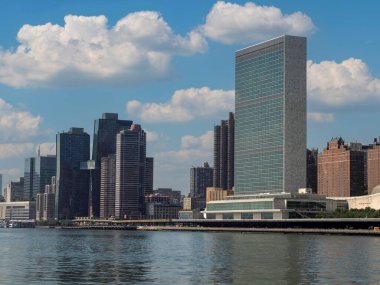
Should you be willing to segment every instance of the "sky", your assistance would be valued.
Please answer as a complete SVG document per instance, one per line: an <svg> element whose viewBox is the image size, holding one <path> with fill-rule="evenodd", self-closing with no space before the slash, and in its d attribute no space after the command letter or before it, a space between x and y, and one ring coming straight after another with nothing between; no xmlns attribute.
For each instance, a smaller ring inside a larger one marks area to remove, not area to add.
<svg viewBox="0 0 380 285"><path fill-rule="evenodd" d="M148 134L147 153L155 158L154 187L168 187L188 193L190 167L203 165L205 161L212 163L213 126L228 117L228 111L234 111L234 55L236 50L285 34L306 36L308 40L307 56L308 90L308 122L307 145L321 151L332 137L341 136L347 142L371 143L379 135L380 103L379 16L380 3L376 1L327 1L224 1L197 0L187 1L163 0L81 0L52 1L44 0L5 0L0 2L0 171L3 175L3 187L11 180L16 181L23 175L24 159L35 155L39 145L43 155L55 153L55 137L57 132L67 131L71 127L83 127L92 137L94 120L106 112L117 112L120 119L130 119L142 126Z"/></svg>

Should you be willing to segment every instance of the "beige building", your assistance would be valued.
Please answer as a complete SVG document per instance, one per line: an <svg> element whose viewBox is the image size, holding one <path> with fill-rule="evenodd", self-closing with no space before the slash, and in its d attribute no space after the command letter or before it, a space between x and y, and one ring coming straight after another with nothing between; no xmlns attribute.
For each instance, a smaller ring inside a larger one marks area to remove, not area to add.
<svg viewBox="0 0 380 285"><path fill-rule="evenodd" d="M349 210L350 209L364 209L368 207L369 207L376 210L380 210L380 185L376 187L373 190L371 195L367 195L354 197L347 197L345 198L337 197L330 198L338 201L347 201Z"/></svg>
<svg viewBox="0 0 380 285"><path fill-rule="evenodd" d="M35 203L36 202L26 201L20 201L16 202L1 202L0 205L0 220L6 219L9 220L28 220L35 219L36 212Z"/></svg>
<svg viewBox="0 0 380 285"><path fill-rule="evenodd" d="M206 190L206 203L212 201L224 200L227 196L233 195L233 191L231 190L223 190L222 188L212 187L207 187Z"/></svg>

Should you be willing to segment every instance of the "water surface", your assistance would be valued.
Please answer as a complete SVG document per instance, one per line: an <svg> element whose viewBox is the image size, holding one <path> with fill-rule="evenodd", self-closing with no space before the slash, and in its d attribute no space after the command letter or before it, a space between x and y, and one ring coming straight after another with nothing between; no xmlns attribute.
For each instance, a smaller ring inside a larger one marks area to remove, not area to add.
<svg viewBox="0 0 380 285"><path fill-rule="evenodd" d="M380 284L380 238L374 237L336 236L320 235L229 233L185 232L160 232L36 229L0 229L0 284L166 284L354 284Z"/></svg>

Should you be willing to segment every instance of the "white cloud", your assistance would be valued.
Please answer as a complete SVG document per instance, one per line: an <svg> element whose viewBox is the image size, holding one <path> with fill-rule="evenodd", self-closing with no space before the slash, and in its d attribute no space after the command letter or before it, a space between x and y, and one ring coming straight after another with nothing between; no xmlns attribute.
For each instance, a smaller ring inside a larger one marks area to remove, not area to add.
<svg viewBox="0 0 380 285"><path fill-rule="evenodd" d="M175 34L159 13L150 11L131 13L121 19L112 27L107 27L107 18L103 16L95 16L91 17L70 15L64 17L64 26L50 23L34 26L25 24L19 31L17 37L19 45L15 51L0 51L0 83L15 87L73 85L80 83L103 81L127 85L167 77L170 72L170 62L173 55L190 55L194 53L207 51L207 43L197 31L191 31L185 37Z"/></svg>
<svg viewBox="0 0 380 285"><path fill-rule="evenodd" d="M56 144L54 143L46 142L44 143L43 143L36 145L36 152L38 151L38 147L40 150L40 154L41 156L52 155L56 155Z"/></svg>
<svg viewBox="0 0 380 285"><path fill-rule="evenodd" d="M241 5L222 1L218 1L212 8L207 16L205 24L198 29L205 35L212 39L226 44L241 43L248 43L266 40L278 36L285 34L298 35L303 36L311 34L315 29L313 22L308 16L300 12L296 12L289 15L283 14L281 10L273 6L260 6L248 1L244 6Z"/></svg>
<svg viewBox="0 0 380 285"><path fill-rule="evenodd" d="M140 116L143 121L148 122L186 122L203 117L213 117L224 116L226 112L234 110L234 91L216 90L212 90L207 87L201 88L194 88L178 90L174 93L169 102L163 103L145 103L143 104L135 100L127 102L127 111L129 115L136 116Z"/></svg>
<svg viewBox="0 0 380 285"><path fill-rule="evenodd" d="M159 136L160 135L155 132L151 131L145 129L147 142L153 142L158 140Z"/></svg>
<svg viewBox="0 0 380 285"><path fill-rule="evenodd" d="M331 106L338 107L355 104L378 104L380 101L380 78L373 77L370 72L366 63L359 59L350 58L339 63L332 61L323 61L319 63L315 63L309 60L307 64L308 78L308 95L311 100Z"/></svg>
<svg viewBox="0 0 380 285"><path fill-rule="evenodd" d="M30 152L34 149L34 144L32 143L20 143L16 144L0 144L0 159L5 159L7 158L21 156Z"/></svg>
<svg viewBox="0 0 380 285"><path fill-rule="evenodd" d="M312 122L323 123L329 123L334 121L335 119L334 114L330 113L309 112L308 112L307 116L309 120L314 121Z"/></svg>
<svg viewBox="0 0 380 285"><path fill-rule="evenodd" d="M198 137L193 136L189 135L186 135L181 138L181 148L184 149L188 149L194 147L198 147L202 149L208 150L212 150L214 136L214 132L212 131L208 131L208 132Z"/></svg>
<svg viewBox="0 0 380 285"><path fill-rule="evenodd" d="M41 122L40 116L34 116L28 112L24 111L18 110L11 105L7 103L2 99L0 97L0 134L2 137L1 141L6 141L23 138L34 136L37 134L39 126Z"/></svg>

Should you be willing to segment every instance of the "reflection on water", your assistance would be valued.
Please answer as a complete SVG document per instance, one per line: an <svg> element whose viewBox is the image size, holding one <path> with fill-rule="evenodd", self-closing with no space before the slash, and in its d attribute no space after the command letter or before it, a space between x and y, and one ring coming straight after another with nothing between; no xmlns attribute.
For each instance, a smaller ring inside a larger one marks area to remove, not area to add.
<svg viewBox="0 0 380 285"><path fill-rule="evenodd" d="M166 232L86 231L40 229L0 229L0 284L223 284L367 284L380 282L380 239L373 237L361 237L273 234L205 233Z"/></svg>

